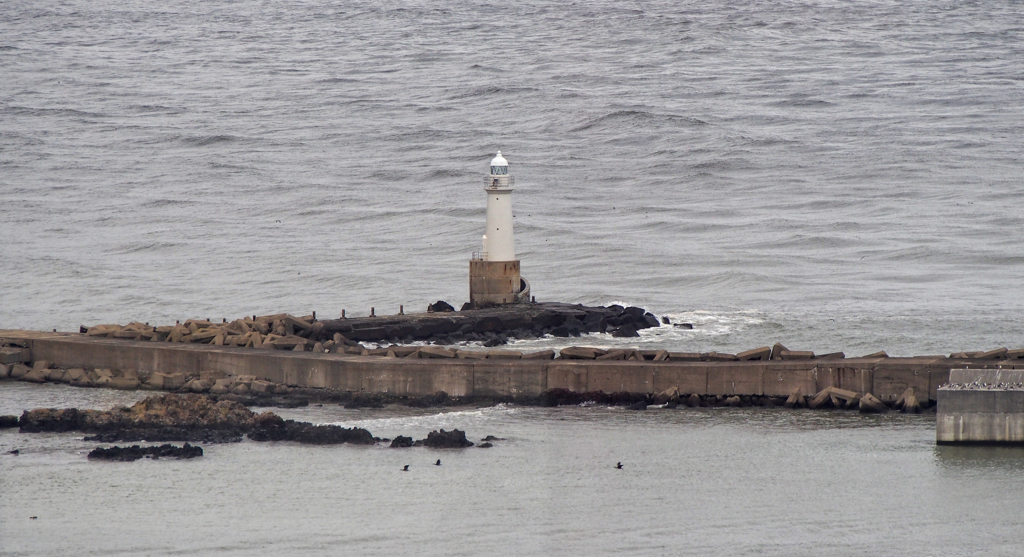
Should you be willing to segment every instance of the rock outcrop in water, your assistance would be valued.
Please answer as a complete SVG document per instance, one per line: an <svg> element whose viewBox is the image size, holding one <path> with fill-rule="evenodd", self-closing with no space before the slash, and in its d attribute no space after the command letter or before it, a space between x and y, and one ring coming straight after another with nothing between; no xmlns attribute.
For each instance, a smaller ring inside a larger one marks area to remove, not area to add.
<svg viewBox="0 0 1024 557"><path fill-rule="evenodd" d="M122 447L116 446L108 448L97 448L88 453L88 459L126 462L138 460L147 457L154 459L163 458L189 459L203 456L203 448L185 443L181 448L168 444L157 446L142 447L135 445L128 447Z"/></svg>
<svg viewBox="0 0 1024 557"><path fill-rule="evenodd" d="M147 398L129 408L119 407L106 411L67 409L37 409L24 412L19 421L22 433L79 431L96 434L84 439L99 442L143 441L238 442L246 435L257 441L291 441L310 444L373 444L374 438L367 430L355 428L351 429L285 420L270 412L257 415L240 403L224 400L216 401L206 396L195 394L167 394Z"/></svg>
<svg viewBox="0 0 1024 557"><path fill-rule="evenodd" d="M254 417L248 438L258 441L293 441L306 444L327 445L348 443L352 444L371 445L376 442L371 433L367 430L360 428L347 428L331 425L318 425L290 420L285 420L269 411Z"/></svg>
<svg viewBox="0 0 1024 557"><path fill-rule="evenodd" d="M198 394L175 395L165 394L146 398L129 408L119 407L106 411L69 409L37 409L24 412L19 421L21 432L45 432L78 431L97 434L86 439L105 442L126 441L158 441L223 442L240 440L249 429L254 413L239 403L228 401L217 402Z"/></svg>
<svg viewBox="0 0 1024 557"><path fill-rule="evenodd" d="M457 429L450 431L446 431L442 429L439 431L431 431L426 438L415 442L415 446L422 446L445 449L452 448L463 448L475 445L467 439L464 431Z"/></svg>

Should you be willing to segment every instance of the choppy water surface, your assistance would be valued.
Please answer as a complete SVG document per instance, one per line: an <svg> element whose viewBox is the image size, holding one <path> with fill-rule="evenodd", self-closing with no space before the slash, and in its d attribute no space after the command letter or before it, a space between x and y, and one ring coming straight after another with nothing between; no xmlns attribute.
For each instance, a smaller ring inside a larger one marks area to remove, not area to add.
<svg viewBox="0 0 1024 557"><path fill-rule="evenodd" d="M722 2L225 2L44 0L0 5L0 327L74 330L79 324L229 317L257 313L380 314L467 299L467 260L484 230L483 172L498 148L512 164L517 250L538 299L640 305L696 327L651 329L629 344L689 351L737 351L779 341L794 349L911 355L1021 345L1024 224L1019 210L1024 142L1024 11L1019 1ZM22 457L0 456L0 553L579 554L853 554L1010 555L1021 530L1018 452L936 450L928 419L750 411L624 412L615 410L498 408L458 414L303 409L306 419L366 424L377 435L421 435L442 424L510 438L495 449L452 452L438 469L430 452L237 444L208 447L206 458L190 462L87 463L76 436L0 433L0 448L25 447ZM0 408L13 413L35 405L115 403L61 387L14 387L0 384Z"/></svg>
<svg viewBox="0 0 1024 557"><path fill-rule="evenodd" d="M84 455L94 446L75 434L23 435L7 429L0 433L0 553L7 555L114 554L467 555L504 554L527 555L821 555L824 546L832 554L941 555L1017 555L1024 521L1015 510L1024 494L1024 452L1012 449L958 449L934 446L933 417L892 415L865 418L851 413L745 409L653 410L644 413L598 407L526 408L511 406L446 411L395 409L353 411L329 406L282 412L286 417L369 428L375 435L424 437L431 429L460 427L475 441L488 434L506 438L491 449L437 450L247 442L205 446L205 457L189 461L89 462ZM0 384L0 414L60 397L69 405L104 407L123 395L110 391ZM20 447L20 457L5 454Z"/></svg>
<svg viewBox="0 0 1024 557"><path fill-rule="evenodd" d="M1019 210L1024 142L1024 17L1019 2L588 2L287 2L68 1L5 3L0 18L0 256L0 327L73 329L80 324L227 317L266 312L387 313L445 299L457 305L468 299L467 260L483 232L482 176L495 149L507 154L515 176L517 252L539 299L592 303L626 301L665 314L706 315L713 327L664 339L677 350L740 350L779 341L798 349L910 355L1020 345L1024 227Z"/></svg>

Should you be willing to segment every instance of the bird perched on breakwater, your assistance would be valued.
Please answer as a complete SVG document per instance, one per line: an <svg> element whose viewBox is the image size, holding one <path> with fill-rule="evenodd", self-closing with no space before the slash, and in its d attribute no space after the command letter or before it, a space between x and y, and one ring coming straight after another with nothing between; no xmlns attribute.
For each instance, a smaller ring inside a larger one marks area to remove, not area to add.
<svg viewBox="0 0 1024 557"><path fill-rule="evenodd" d="M439 458L435 463L436 466L440 466L441 465L441 461Z"/></svg>
<svg viewBox="0 0 1024 557"><path fill-rule="evenodd" d="M621 462L618 462L616 466L614 467L617 469L623 469L623 466Z"/></svg>
<svg viewBox="0 0 1024 557"><path fill-rule="evenodd" d="M409 471L409 465L404 465L402 471Z"/></svg>

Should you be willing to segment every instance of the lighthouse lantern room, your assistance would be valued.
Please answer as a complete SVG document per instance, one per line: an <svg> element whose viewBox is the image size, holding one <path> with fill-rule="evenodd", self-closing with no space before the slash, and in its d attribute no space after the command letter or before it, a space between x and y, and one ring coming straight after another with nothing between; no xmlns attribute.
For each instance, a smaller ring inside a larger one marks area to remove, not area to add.
<svg viewBox="0 0 1024 557"><path fill-rule="evenodd" d="M490 174L484 179L487 198L485 233L482 240L482 250L474 255L470 263L470 301L475 308L529 301L529 284L520 276L520 263L515 256L511 196L515 179L509 172L508 162L499 151L490 163Z"/></svg>

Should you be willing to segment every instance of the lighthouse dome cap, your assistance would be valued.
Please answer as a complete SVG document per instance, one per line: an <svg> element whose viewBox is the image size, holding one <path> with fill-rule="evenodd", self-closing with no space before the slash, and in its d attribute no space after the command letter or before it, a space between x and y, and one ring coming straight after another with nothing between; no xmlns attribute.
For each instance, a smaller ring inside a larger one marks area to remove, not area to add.
<svg viewBox="0 0 1024 557"><path fill-rule="evenodd" d="M508 166L507 160L502 156L499 150L496 155L489 164L493 167L498 166Z"/></svg>

